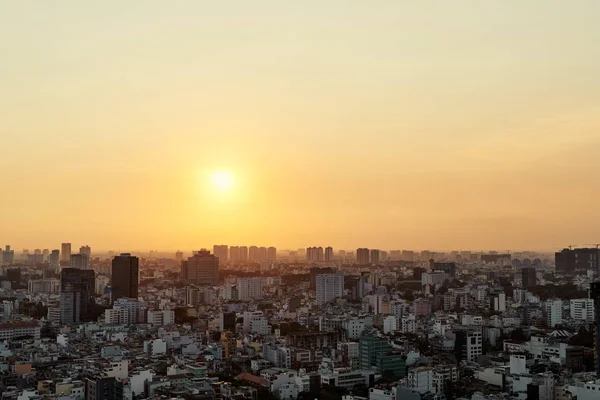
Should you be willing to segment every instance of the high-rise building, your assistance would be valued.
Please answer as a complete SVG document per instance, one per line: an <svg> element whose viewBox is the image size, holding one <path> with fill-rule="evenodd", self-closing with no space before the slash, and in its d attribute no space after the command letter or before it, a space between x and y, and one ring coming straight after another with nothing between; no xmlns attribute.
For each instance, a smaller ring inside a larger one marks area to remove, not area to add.
<svg viewBox="0 0 600 400"><path fill-rule="evenodd" d="M558 299L553 300L549 300L545 302L545 310L547 321L547 325L549 328L553 328L558 325L562 324L562 315L563 305L562 300Z"/></svg>
<svg viewBox="0 0 600 400"><path fill-rule="evenodd" d="M595 327L594 344L595 368L596 376L600 376L600 281L590 283L590 297L594 302L594 329Z"/></svg>
<svg viewBox="0 0 600 400"><path fill-rule="evenodd" d="M571 275L574 274L586 274L588 270L600 272L600 248L577 248L575 249L564 249L560 252L555 252L555 258L556 272L558 273Z"/></svg>
<svg viewBox="0 0 600 400"><path fill-rule="evenodd" d="M21 269L19 268L10 268L6 270L6 280L10 282L11 284L11 289L16 290L14 289L19 289L21 286Z"/></svg>
<svg viewBox="0 0 600 400"><path fill-rule="evenodd" d="M14 250L11 250L11 249L10 245L6 245L4 250L1 254L2 258L1 256L0 264L3 265L10 265L14 263Z"/></svg>
<svg viewBox="0 0 600 400"><path fill-rule="evenodd" d="M360 265L367 265L371 264L370 259L370 250L367 248L359 248L356 250L357 260L357 264Z"/></svg>
<svg viewBox="0 0 600 400"><path fill-rule="evenodd" d="M329 246L325 248L324 259L325 262L332 262L334 258L333 248Z"/></svg>
<svg viewBox="0 0 600 400"><path fill-rule="evenodd" d="M323 262L324 258L324 251L322 247L310 247L306 249L306 257L308 262L316 263L319 262Z"/></svg>
<svg viewBox="0 0 600 400"><path fill-rule="evenodd" d="M236 329L236 325L237 317L235 312L222 312L220 316L220 321L219 326L220 332L223 332L227 330L235 333Z"/></svg>
<svg viewBox="0 0 600 400"><path fill-rule="evenodd" d="M522 287L526 289L531 288L536 286L537 282L536 273L536 269L533 267L526 267L521 270L522 282Z"/></svg>
<svg viewBox="0 0 600 400"><path fill-rule="evenodd" d="M111 300L113 304L118 298L128 298L137 299L139 294L139 259L128 253L124 253L119 256L115 256L112 261L111 290Z"/></svg>
<svg viewBox="0 0 600 400"><path fill-rule="evenodd" d="M249 301L262 299L264 295L263 289L264 287L264 279L261 277L246 277L242 278L238 278L238 282L237 286L239 295L239 301Z"/></svg>
<svg viewBox="0 0 600 400"><path fill-rule="evenodd" d="M316 290L316 280L318 275L334 273L335 271L333 268L329 267L316 267L316 266L310 268L310 290Z"/></svg>
<svg viewBox="0 0 600 400"><path fill-rule="evenodd" d="M229 250L228 245L214 245L213 248L213 255L219 259L219 265L226 265L228 261L228 256Z"/></svg>
<svg viewBox="0 0 600 400"><path fill-rule="evenodd" d="M60 299L60 306L61 322L64 324L71 324L93 320L93 313L95 286L95 275L93 270L86 270L75 268L63 268L61 272L60 283L61 288Z"/></svg>
<svg viewBox="0 0 600 400"><path fill-rule="evenodd" d="M258 256L259 250L257 246L250 246L249 251L249 261L252 262L258 262L259 260L259 254Z"/></svg>
<svg viewBox="0 0 600 400"><path fill-rule="evenodd" d="M433 265L433 270L438 271L442 271L449 275L449 276L453 278L456 277L456 263L454 262L434 262Z"/></svg>
<svg viewBox="0 0 600 400"><path fill-rule="evenodd" d="M182 262L182 278L185 282L200 285L217 285L219 281L219 262L218 258L211 254L209 250L202 249L187 260Z"/></svg>
<svg viewBox="0 0 600 400"><path fill-rule="evenodd" d="M91 257L91 248L89 245L85 245L80 247L79 253L82 254L86 255L88 258L89 260Z"/></svg>
<svg viewBox="0 0 600 400"><path fill-rule="evenodd" d="M48 261L51 267L55 268L59 267L60 263L60 252L58 249L54 249L49 256Z"/></svg>
<svg viewBox="0 0 600 400"><path fill-rule="evenodd" d="M44 262L48 262L49 258L49 253L50 255L49 249L44 249L42 252L43 260Z"/></svg>
<svg viewBox="0 0 600 400"><path fill-rule="evenodd" d="M85 269L89 269L89 264L90 260L88 256L86 254L80 253L78 254L72 254L70 258L70 267L74 268Z"/></svg>
<svg viewBox="0 0 600 400"><path fill-rule="evenodd" d="M229 249L229 260L233 263L237 263L241 261L240 258L240 247L238 246L231 246Z"/></svg>
<svg viewBox="0 0 600 400"><path fill-rule="evenodd" d="M322 305L332 301L343 296L344 288L344 275L340 274L322 274L316 276L316 295L317 305Z"/></svg>
<svg viewBox="0 0 600 400"><path fill-rule="evenodd" d="M370 260L371 264L375 264L373 265L379 264L380 260L380 250L376 249L372 249L370 252Z"/></svg>
<svg viewBox="0 0 600 400"><path fill-rule="evenodd" d="M267 261L276 261L277 257L277 252L275 247L269 247L267 250Z"/></svg>
<svg viewBox="0 0 600 400"><path fill-rule="evenodd" d="M590 298L583 298L581 299L574 299L570 300L570 312L571 318L577 321L586 321L590 322L594 320L594 300Z"/></svg>
<svg viewBox="0 0 600 400"><path fill-rule="evenodd" d="M85 400L117 400L116 396L116 392L117 380L113 377L94 377L92 378L86 378L86 391Z"/></svg>
<svg viewBox="0 0 600 400"><path fill-rule="evenodd" d="M247 262L248 260L248 247L246 246L240 246L240 256L239 261L242 262Z"/></svg>
<svg viewBox="0 0 600 400"><path fill-rule="evenodd" d="M61 261L66 262L70 262L71 250L71 243L62 243L61 248Z"/></svg>

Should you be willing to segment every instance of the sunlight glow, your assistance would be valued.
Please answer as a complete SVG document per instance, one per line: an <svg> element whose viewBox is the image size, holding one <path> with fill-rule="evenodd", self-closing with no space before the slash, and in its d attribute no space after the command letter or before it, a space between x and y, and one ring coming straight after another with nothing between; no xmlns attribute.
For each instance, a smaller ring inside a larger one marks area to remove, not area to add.
<svg viewBox="0 0 600 400"><path fill-rule="evenodd" d="M232 189L233 184L233 177L231 173L223 171L218 171L220 172L215 172L211 174L210 178L214 188L220 191L224 191Z"/></svg>

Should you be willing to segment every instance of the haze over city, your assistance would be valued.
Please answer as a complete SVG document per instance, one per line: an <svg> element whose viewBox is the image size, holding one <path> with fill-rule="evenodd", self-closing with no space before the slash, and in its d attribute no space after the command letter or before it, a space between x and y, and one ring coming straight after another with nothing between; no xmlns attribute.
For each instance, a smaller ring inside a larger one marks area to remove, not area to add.
<svg viewBox="0 0 600 400"><path fill-rule="evenodd" d="M163 1L110 1L98 2L64 1L56 2L5 2L0 13L0 141L3 146L0 243L11 243L16 248L55 247L61 242L89 243L96 249L196 249L217 243L270 245L291 249L319 244L351 249L364 247L446 250L555 250L572 243L595 243L600 231L592 221L598 219L600 114L599 2L595 1L490 1L414 2L282 1L226 2L180 1L166 8Z"/></svg>

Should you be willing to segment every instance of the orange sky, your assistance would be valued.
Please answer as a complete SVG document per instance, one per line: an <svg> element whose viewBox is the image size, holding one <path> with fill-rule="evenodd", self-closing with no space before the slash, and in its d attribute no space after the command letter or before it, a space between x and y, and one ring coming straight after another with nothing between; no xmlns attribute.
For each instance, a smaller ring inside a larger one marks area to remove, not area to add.
<svg viewBox="0 0 600 400"><path fill-rule="evenodd" d="M0 135L2 176L0 242L20 247L57 248L62 240L99 249L192 249L217 243L271 245L284 249L326 244L341 248L367 247L429 249L548 249L600 241L598 198L600 194L600 100L599 1L406 1L357 2L347 1L182 1L167 6L163 1L109 1L95 3L67 0L46 3L10 2L0 14ZM228 171L234 179L230 190L216 191L209 177L214 171Z"/></svg>

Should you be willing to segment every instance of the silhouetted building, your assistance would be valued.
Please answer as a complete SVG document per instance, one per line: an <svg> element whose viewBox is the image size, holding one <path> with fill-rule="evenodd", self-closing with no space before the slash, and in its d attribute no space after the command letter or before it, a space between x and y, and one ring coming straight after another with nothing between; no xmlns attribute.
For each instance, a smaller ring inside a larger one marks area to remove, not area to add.
<svg viewBox="0 0 600 400"><path fill-rule="evenodd" d="M422 279L422 274L427 271L423 268L419 267L415 267L414 269L413 267L413 277L412 279L416 281L421 281Z"/></svg>
<svg viewBox="0 0 600 400"><path fill-rule="evenodd" d="M325 250L324 256L324 260L325 262L329 262L333 261L334 257L333 248L331 247L326 247Z"/></svg>
<svg viewBox="0 0 600 400"><path fill-rule="evenodd" d="M592 282L590 286L590 297L594 302L594 312L595 316L594 325L595 330L594 341L595 371L597 376L600 376L600 281Z"/></svg>
<svg viewBox="0 0 600 400"><path fill-rule="evenodd" d="M115 256L112 261L111 294L111 300L113 304L118 298L130 298L137 299L139 295L139 258L128 253L124 253L119 256Z"/></svg>
<svg viewBox="0 0 600 400"><path fill-rule="evenodd" d="M380 250L376 249L372 249L370 252L370 263L375 265L380 263Z"/></svg>
<svg viewBox="0 0 600 400"><path fill-rule="evenodd" d="M235 312L222 312L220 318L220 331L223 332L225 331L236 332L236 323L237 319L236 314Z"/></svg>
<svg viewBox="0 0 600 400"><path fill-rule="evenodd" d="M116 400L116 388L117 380L113 377L95 377L93 378L86 378L86 387L85 400Z"/></svg>
<svg viewBox="0 0 600 400"><path fill-rule="evenodd" d="M66 262L70 262L71 250L71 243L62 243L61 248L61 261Z"/></svg>
<svg viewBox="0 0 600 400"><path fill-rule="evenodd" d="M324 251L322 247L310 247L306 249L306 257L308 262L316 263L319 262L323 262L324 260Z"/></svg>
<svg viewBox="0 0 600 400"><path fill-rule="evenodd" d="M85 269L89 269L89 264L90 260L88 256L86 254L80 253L78 254L72 254L70 258L70 267L75 268Z"/></svg>
<svg viewBox="0 0 600 400"><path fill-rule="evenodd" d="M219 281L219 259L210 253L211 252L204 249L195 254L186 261L182 261L181 278L187 283L191 283L199 285L217 285Z"/></svg>
<svg viewBox="0 0 600 400"><path fill-rule="evenodd" d="M578 248L576 249L564 249L560 252L555 252L555 258L556 272L558 273L570 275L575 274L586 274L588 270L596 271L600 272L599 264L600 254L600 248Z"/></svg>
<svg viewBox="0 0 600 400"><path fill-rule="evenodd" d="M453 278L456 277L456 263L454 262L435 262L433 265L433 269L437 271L442 271L449 275L449 276Z"/></svg>
<svg viewBox="0 0 600 400"><path fill-rule="evenodd" d="M360 265L369 265L370 263L370 250L367 248L358 248L356 252L357 260L357 264Z"/></svg>
<svg viewBox="0 0 600 400"><path fill-rule="evenodd" d="M93 313L95 286L95 274L93 270L86 270L75 268L63 268L61 272L60 279L61 290L60 297L60 306L61 322L64 324L72 324L82 322L93 321Z"/></svg>
<svg viewBox="0 0 600 400"><path fill-rule="evenodd" d="M60 266L60 252L58 249L54 249L49 256L48 261L51 267L56 268Z"/></svg>
<svg viewBox="0 0 600 400"><path fill-rule="evenodd" d="M213 255L219 259L219 264L222 265L226 265L228 261L228 245L214 245L213 248Z"/></svg>
<svg viewBox="0 0 600 400"><path fill-rule="evenodd" d="M267 250L267 261L276 261L277 257L277 251L275 247L269 247Z"/></svg>
<svg viewBox="0 0 600 400"><path fill-rule="evenodd" d="M84 254L85 255L89 258L91 258L91 247L88 245L84 245L86 246L81 246L79 252L80 254Z"/></svg>
<svg viewBox="0 0 600 400"><path fill-rule="evenodd" d="M235 263L241 261L240 258L240 247L238 246L231 246L229 249L229 260L233 263Z"/></svg>
<svg viewBox="0 0 600 400"><path fill-rule="evenodd" d="M536 269L533 267L526 267L521 270L522 280L522 287L526 289L531 288L536 286L537 282L536 273Z"/></svg>
<svg viewBox="0 0 600 400"><path fill-rule="evenodd" d="M11 284L11 289L19 289L21 286L21 272L20 268L10 268L6 270L6 280L10 282Z"/></svg>

